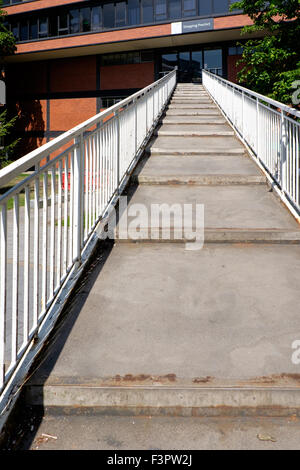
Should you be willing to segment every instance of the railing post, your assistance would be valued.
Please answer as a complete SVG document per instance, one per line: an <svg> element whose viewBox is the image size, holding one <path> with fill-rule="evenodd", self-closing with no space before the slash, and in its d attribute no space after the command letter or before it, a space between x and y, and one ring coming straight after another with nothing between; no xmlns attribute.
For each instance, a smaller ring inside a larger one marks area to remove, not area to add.
<svg viewBox="0 0 300 470"><path fill-rule="evenodd" d="M116 157L117 163L117 194L120 194L120 187L119 189L120 181L120 123L119 114L117 110L114 114L115 115L116 123L116 149L117 153Z"/></svg>
<svg viewBox="0 0 300 470"><path fill-rule="evenodd" d="M281 186L283 191L285 191L287 186L286 183L286 159L287 155L286 148L287 143L286 124L285 119L284 112L285 111L281 110L281 148L280 152L281 172Z"/></svg>
<svg viewBox="0 0 300 470"><path fill-rule="evenodd" d="M135 157L137 153L137 101L135 98L134 103L134 108L135 118L134 129L135 145Z"/></svg>
<svg viewBox="0 0 300 470"><path fill-rule="evenodd" d="M5 382L5 340L6 336L5 332L6 328L6 302L7 262L7 214L6 205L1 205L0 208L0 391L3 387Z"/></svg>
<svg viewBox="0 0 300 470"><path fill-rule="evenodd" d="M82 241L81 239L83 218L82 213L83 204L82 203L83 196L82 187L82 178L84 152L83 145L83 135L82 133L75 138L74 161L74 213L73 246L73 257L80 266L81 262L81 245ZM96 177L93 174L92 177Z"/></svg>
<svg viewBox="0 0 300 470"><path fill-rule="evenodd" d="M259 157L259 136L260 138L259 127L260 123L259 122L259 109L260 111L259 105L259 101L257 97L256 99L256 154L258 159Z"/></svg>

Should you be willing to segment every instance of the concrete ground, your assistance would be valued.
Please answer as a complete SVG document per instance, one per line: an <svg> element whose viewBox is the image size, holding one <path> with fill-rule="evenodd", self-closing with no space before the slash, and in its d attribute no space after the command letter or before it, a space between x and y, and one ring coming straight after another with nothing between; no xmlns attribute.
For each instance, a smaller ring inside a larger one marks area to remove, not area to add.
<svg viewBox="0 0 300 470"><path fill-rule="evenodd" d="M12 436L10 441L6 448L24 450L113 450L118 451L135 449L152 451L169 450L300 450L300 433L299 418L292 416L285 418L195 418L155 417L147 416L143 417L52 415L48 415L43 417L33 416L24 423L20 423L18 430L19 434Z"/></svg>
<svg viewBox="0 0 300 470"><path fill-rule="evenodd" d="M73 300L71 310L61 330L49 348L46 359L33 379L39 383L49 377L50 383L85 382L101 383L105 380L127 375L176 376L176 383L181 380L192 382L195 378L208 376L212 379L229 379L233 381L284 373L298 373L300 369L291 362L292 349L291 344L300 335L298 330L300 297L298 281L300 274L300 246L272 245L207 245L200 251L186 251L184 245L170 244L116 244L103 265L100 259L86 283Z"/></svg>

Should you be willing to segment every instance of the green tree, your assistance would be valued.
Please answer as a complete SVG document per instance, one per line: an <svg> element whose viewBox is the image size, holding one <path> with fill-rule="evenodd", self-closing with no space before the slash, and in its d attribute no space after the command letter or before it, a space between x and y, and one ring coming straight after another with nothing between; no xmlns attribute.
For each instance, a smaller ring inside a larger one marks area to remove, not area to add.
<svg viewBox="0 0 300 470"><path fill-rule="evenodd" d="M240 9L252 19L254 25L243 27L243 33L249 33L263 31L264 37L257 39L250 39L243 44L243 54L240 63L244 66L238 75L238 81L253 90L277 100L292 105L292 97L295 92L295 81L300 80L300 58L299 54L300 34L300 5L299 0L271 0L267 2L263 0L242 0L232 4L231 9Z"/></svg>
<svg viewBox="0 0 300 470"><path fill-rule="evenodd" d="M5 110L0 105L0 168L11 162L10 161L10 158L18 140L8 142L6 140L15 124L17 117L9 120L7 117L7 110ZM10 55L14 53L16 48L15 45L15 39L13 35L7 28L5 24L5 19L6 15L5 11L1 9L2 0L0 0L0 79L3 79L4 77L3 71L5 63L5 56Z"/></svg>
<svg viewBox="0 0 300 470"><path fill-rule="evenodd" d="M2 0L0 0L0 65L3 64L4 57L6 56L14 53L16 49L15 43L15 39L13 35L7 28L5 24L5 21L6 13L2 8L1 10Z"/></svg>

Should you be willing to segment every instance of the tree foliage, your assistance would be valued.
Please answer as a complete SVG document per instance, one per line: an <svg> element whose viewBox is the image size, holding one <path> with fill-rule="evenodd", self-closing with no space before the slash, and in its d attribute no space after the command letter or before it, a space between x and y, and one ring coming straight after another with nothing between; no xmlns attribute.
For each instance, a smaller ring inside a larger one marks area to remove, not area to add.
<svg viewBox="0 0 300 470"><path fill-rule="evenodd" d="M243 54L240 63L244 66L238 75L238 81L251 89L285 103L292 104L292 96L295 92L294 83L300 79L300 58L299 54L300 34L300 7L299 0L271 0L267 2L263 0L242 0L231 5L233 9L240 9L252 19L253 25L244 27L243 32L251 33L264 31L264 37L257 39L250 39L243 44Z"/></svg>
<svg viewBox="0 0 300 470"><path fill-rule="evenodd" d="M15 45L15 39L13 35L7 28L5 25L5 20L6 14L5 12L2 8L1 10L2 0L0 0L0 63L2 62L4 57L8 55L13 54L16 48Z"/></svg>

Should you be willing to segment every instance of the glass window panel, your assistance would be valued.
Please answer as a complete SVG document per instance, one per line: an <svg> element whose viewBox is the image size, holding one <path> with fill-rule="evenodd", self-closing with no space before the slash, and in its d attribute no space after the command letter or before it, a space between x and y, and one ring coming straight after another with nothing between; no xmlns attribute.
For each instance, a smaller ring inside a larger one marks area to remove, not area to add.
<svg viewBox="0 0 300 470"><path fill-rule="evenodd" d="M192 51L192 58L191 64L193 75L193 79L201 79L202 69L202 63L203 65L202 58L202 51Z"/></svg>
<svg viewBox="0 0 300 470"><path fill-rule="evenodd" d="M47 37L48 35L48 21L47 17L42 17L40 18L39 19L39 37Z"/></svg>
<svg viewBox="0 0 300 470"><path fill-rule="evenodd" d="M171 53L167 54L163 54L162 57L162 71L170 71L174 69L177 64L177 53Z"/></svg>
<svg viewBox="0 0 300 470"><path fill-rule="evenodd" d="M31 21L30 19L29 30L29 39L37 39L38 37L38 28L37 19L32 19Z"/></svg>
<svg viewBox="0 0 300 470"><path fill-rule="evenodd" d="M120 2L116 3L116 26L125 26L126 24L126 2Z"/></svg>
<svg viewBox="0 0 300 470"><path fill-rule="evenodd" d="M227 13L229 9L228 0L213 0L213 10L215 14Z"/></svg>
<svg viewBox="0 0 300 470"><path fill-rule="evenodd" d="M212 0L199 0L198 4L199 10L199 14L200 16L204 16L211 15L212 13Z"/></svg>
<svg viewBox="0 0 300 470"><path fill-rule="evenodd" d="M204 69L208 70L214 73L216 73L220 75L222 74L222 50L220 49L213 49L209 50L204 50Z"/></svg>
<svg viewBox="0 0 300 470"><path fill-rule="evenodd" d="M54 15L49 17L49 36L57 36L58 34L58 19L56 15Z"/></svg>
<svg viewBox="0 0 300 470"><path fill-rule="evenodd" d="M131 25L136 25L140 23L140 4L139 0L128 0L128 24Z"/></svg>
<svg viewBox="0 0 300 470"><path fill-rule="evenodd" d="M183 0L183 15L184 17L191 16L195 16L196 14L196 0Z"/></svg>
<svg viewBox="0 0 300 470"><path fill-rule="evenodd" d="M167 15L167 7L166 0L155 0L155 16L157 20L161 20L166 19Z"/></svg>
<svg viewBox="0 0 300 470"><path fill-rule="evenodd" d="M69 14L70 28L70 32L71 34L78 33L80 30L80 24L79 9L73 9L75 10L70 10Z"/></svg>
<svg viewBox="0 0 300 470"><path fill-rule="evenodd" d="M97 30L101 28L102 22L102 14L101 16L102 11L100 6L96 7L92 7L92 30Z"/></svg>
<svg viewBox="0 0 300 470"><path fill-rule="evenodd" d="M153 22L154 18L153 5L153 0L142 0L142 19L143 23L149 23Z"/></svg>
<svg viewBox="0 0 300 470"><path fill-rule="evenodd" d="M107 29L114 28L115 26L115 19L114 4L108 3L110 4L104 4L103 7L103 27Z"/></svg>
<svg viewBox="0 0 300 470"><path fill-rule="evenodd" d="M59 15L59 29L63 30L68 28L68 14L66 12Z"/></svg>
<svg viewBox="0 0 300 470"><path fill-rule="evenodd" d="M13 34L17 41L18 39L19 41L19 27L18 23L13 23L11 27L11 30Z"/></svg>
<svg viewBox="0 0 300 470"><path fill-rule="evenodd" d="M80 29L82 32L86 32L91 30L91 10L88 6L87 8L84 8L80 9L81 22L81 26Z"/></svg>
<svg viewBox="0 0 300 470"><path fill-rule="evenodd" d="M20 23L20 39L21 41L28 40L28 25L27 21L24 21Z"/></svg>
<svg viewBox="0 0 300 470"><path fill-rule="evenodd" d="M174 19L181 18L181 0L169 0L169 17L170 19Z"/></svg>

